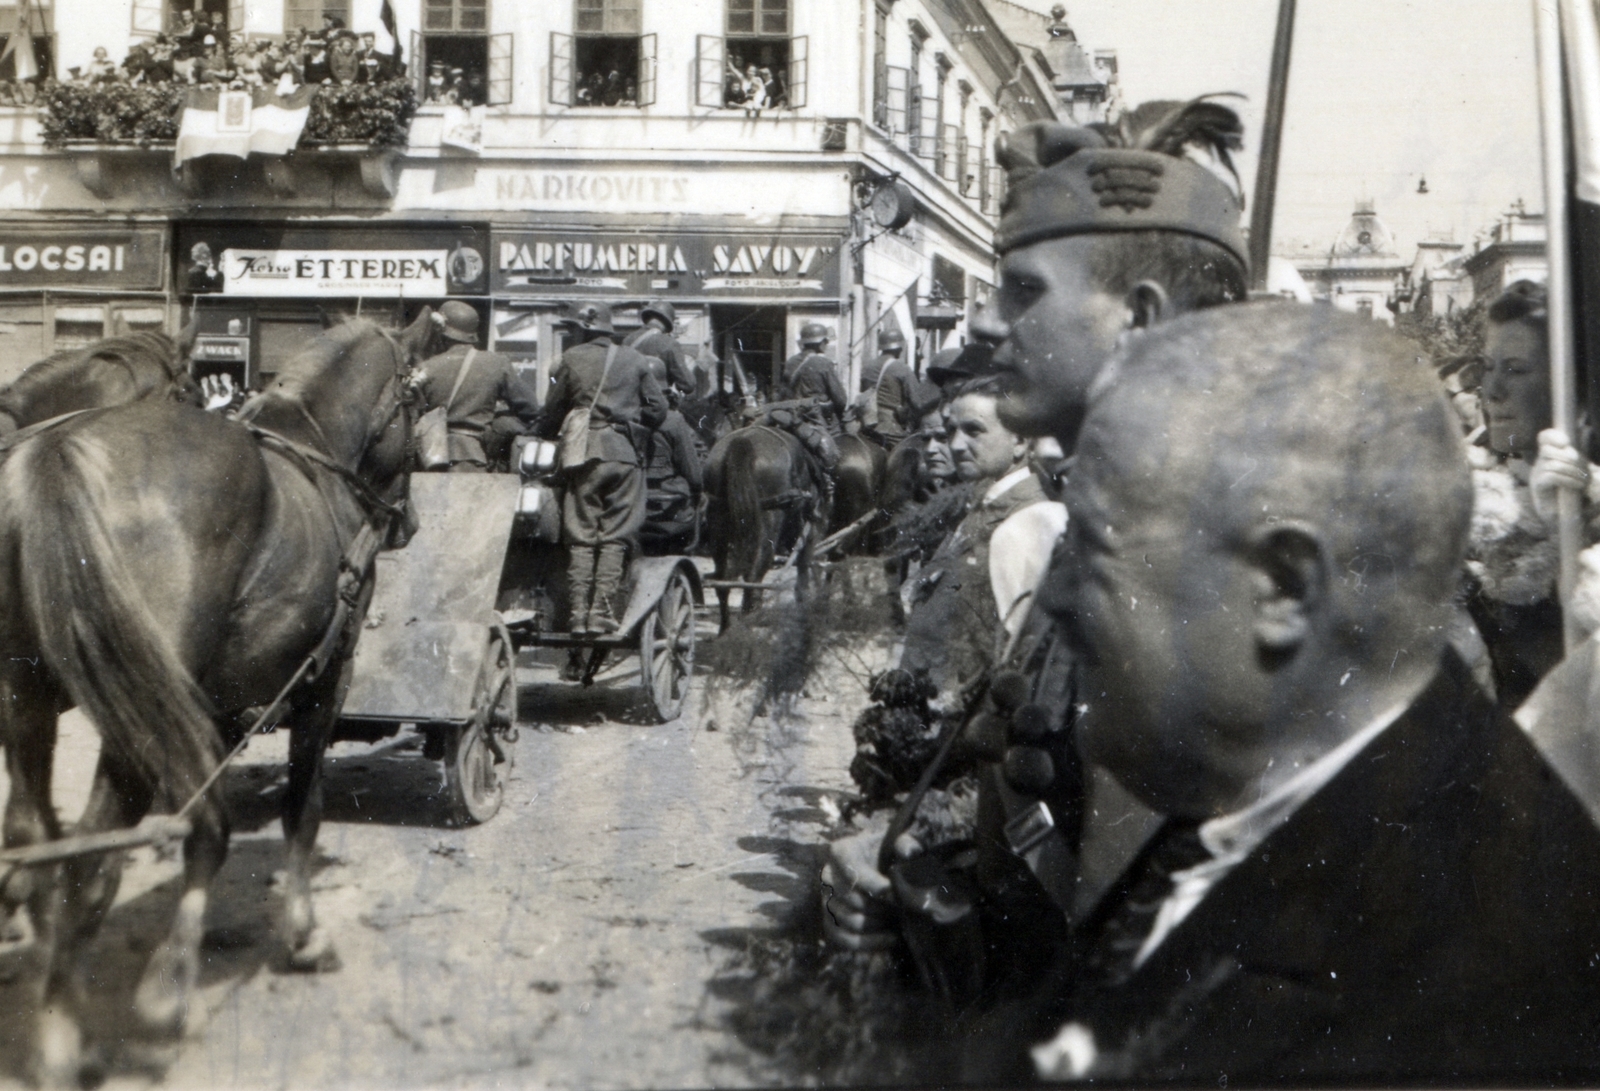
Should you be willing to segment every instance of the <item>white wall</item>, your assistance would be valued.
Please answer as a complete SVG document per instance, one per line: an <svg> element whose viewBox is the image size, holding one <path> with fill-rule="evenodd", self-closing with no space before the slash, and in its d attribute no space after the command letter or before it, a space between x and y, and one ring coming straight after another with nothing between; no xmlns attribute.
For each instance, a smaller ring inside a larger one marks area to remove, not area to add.
<svg viewBox="0 0 1600 1091"><path fill-rule="evenodd" d="M86 67L91 60L95 46L106 46L113 62L121 63L132 41L132 0L56 0L54 24L57 41L57 72L64 77L72 66Z"/></svg>

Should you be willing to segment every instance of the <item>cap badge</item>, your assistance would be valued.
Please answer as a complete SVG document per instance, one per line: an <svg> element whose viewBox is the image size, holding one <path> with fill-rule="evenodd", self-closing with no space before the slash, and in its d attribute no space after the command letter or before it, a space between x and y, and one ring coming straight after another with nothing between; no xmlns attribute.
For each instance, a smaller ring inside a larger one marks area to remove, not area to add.
<svg viewBox="0 0 1600 1091"><path fill-rule="evenodd" d="M1088 167L1087 172L1092 178L1092 190L1099 195L1100 207L1120 206L1131 215L1136 209L1150 209L1160 189L1160 178L1165 170L1159 163L1119 164L1097 163Z"/></svg>

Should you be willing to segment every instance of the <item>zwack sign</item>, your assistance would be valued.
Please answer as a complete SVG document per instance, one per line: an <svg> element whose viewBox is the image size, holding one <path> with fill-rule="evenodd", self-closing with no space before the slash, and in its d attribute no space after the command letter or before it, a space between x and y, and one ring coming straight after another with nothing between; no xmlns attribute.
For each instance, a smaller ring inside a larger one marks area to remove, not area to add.
<svg viewBox="0 0 1600 1091"><path fill-rule="evenodd" d="M622 294L630 295L837 297L839 290L839 236L822 235L740 236L714 235L586 235L549 232L499 232L492 239L495 293L550 295Z"/></svg>
<svg viewBox="0 0 1600 1091"><path fill-rule="evenodd" d="M447 295L447 272L450 256L447 251L392 250L364 251L227 249L222 253L222 294L295 297L318 296L435 297Z"/></svg>
<svg viewBox="0 0 1600 1091"><path fill-rule="evenodd" d="M80 231L54 229L32 230L13 228L0 230L0 288L27 288L78 287L159 290L162 286L165 244L162 230L104 230L90 227Z"/></svg>

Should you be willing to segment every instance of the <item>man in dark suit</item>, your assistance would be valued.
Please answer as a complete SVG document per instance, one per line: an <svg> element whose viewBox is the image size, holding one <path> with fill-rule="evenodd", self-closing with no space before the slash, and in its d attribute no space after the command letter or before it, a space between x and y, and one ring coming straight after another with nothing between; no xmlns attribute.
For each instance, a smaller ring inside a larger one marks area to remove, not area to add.
<svg viewBox="0 0 1600 1091"><path fill-rule="evenodd" d="M616 601L624 579L629 552L638 550L638 535L646 513L646 491L642 457L650 430L658 428L667 416L668 404L643 355L618 343L610 306L586 303L568 323L584 342L564 352L555 371L537 434L554 439L573 410L589 409L586 457L562 466L567 481L563 502L562 537L569 551L570 628L573 632L608 634L617 630Z"/></svg>
<svg viewBox="0 0 1600 1091"><path fill-rule="evenodd" d="M1145 335L1114 361L1091 397L1066 495L1070 516L1061 557L1040 593L1074 649L1086 710L1076 728L1083 753L1167 821L1081 922L1043 1007L1011 1012L1012 1025L1040 1034L1031 1059L1045 1077L1225 1082L1588 1081L1600 1076L1600 832L1523 734L1475 686L1445 641L1473 500L1458 429L1434 379L1408 346L1378 325L1328 310L1268 303L1185 316ZM1085 845L1096 837L1094 814L1085 816Z"/></svg>

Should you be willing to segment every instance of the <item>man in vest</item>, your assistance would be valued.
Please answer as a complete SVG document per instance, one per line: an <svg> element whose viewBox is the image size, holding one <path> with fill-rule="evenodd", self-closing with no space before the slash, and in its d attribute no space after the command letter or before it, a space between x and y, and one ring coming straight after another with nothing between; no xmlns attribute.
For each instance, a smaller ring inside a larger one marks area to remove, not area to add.
<svg viewBox="0 0 1600 1091"><path fill-rule="evenodd" d="M535 395L504 355L475 348L480 320L477 310L463 302L452 300L444 302L434 316L439 335L453 346L421 363L417 385L424 398L424 410L445 406L448 425L451 472L486 472L489 465L483 441L494 419L497 401L503 401L521 424L531 424L540 414Z"/></svg>
<svg viewBox="0 0 1600 1091"><path fill-rule="evenodd" d="M604 304L587 304L567 323L583 342L561 355L537 432L547 439L563 432L573 411L588 410L586 451L578 461L562 464L567 484L563 498L562 535L569 552L569 611L571 632L608 634L617 630L616 597L621 587L630 550L636 550L639 529L645 517L646 495L642 454L650 430L659 427L667 416L668 404L643 355L619 343L610 308Z"/></svg>
<svg viewBox="0 0 1600 1091"><path fill-rule="evenodd" d="M697 386L692 364L685 360L673 333L675 326L675 310L669 302L657 300L645 305L641 310L642 327L628 335L623 344L646 356L652 356L662 360L666 367L666 383L686 394L693 394Z"/></svg>

